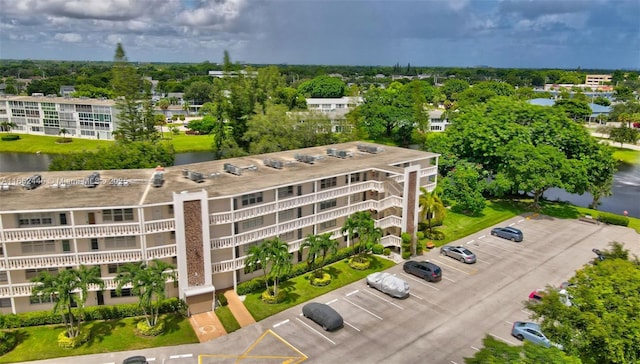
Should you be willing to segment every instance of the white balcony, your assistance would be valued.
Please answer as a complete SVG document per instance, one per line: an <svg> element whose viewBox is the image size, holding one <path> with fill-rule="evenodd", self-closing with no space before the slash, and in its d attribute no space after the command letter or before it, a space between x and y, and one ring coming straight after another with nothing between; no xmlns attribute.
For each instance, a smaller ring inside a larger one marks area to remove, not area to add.
<svg viewBox="0 0 640 364"><path fill-rule="evenodd" d="M394 235L386 235L388 236L384 236L381 240L381 244L386 247L392 246L395 247L401 247L402 240L401 238Z"/></svg>
<svg viewBox="0 0 640 364"><path fill-rule="evenodd" d="M380 219L375 222L375 226L384 229L392 227L402 227L402 218L397 216L387 216L387 217Z"/></svg>
<svg viewBox="0 0 640 364"><path fill-rule="evenodd" d="M177 255L177 250L176 245L164 245L166 246L151 247L147 248L146 253L147 251L147 259L159 259L173 257Z"/></svg>
<svg viewBox="0 0 640 364"><path fill-rule="evenodd" d="M134 250L106 251L100 251L84 253L78 253L78 263L84 265L111 264L143 261L142 251L139 249Z"/></svg>
<svg viewBox="0 0 640 364"><path fill-rule="evenodd" d="M108 236L126 236L139 235L141 232L139 223L128 223L124 224L92 225L75 226L75 233L77 238L107 237Z"/></svg>
<svg viewBox="0 0 640 364"><path fill-rule="evenodd" d="M7 242L17 241L15 242L24 241L47 240L66 239L73 239L73 229L69 226L59 226L55 227L26 228L10 229L4 229L4 237Z"/></svg>
<svg viewBox="0 0 640 364"><path fill-rule="evenodd" d="M232 212L224 212L220 213L214 213L210 214L209 219L209 223L212 225L226 224L231 223L234 221Z"/></svg>
<svg viewBox="0 0 640 364"><path fill-rule="evenodd" d="M212 264L212 271L214 274L217 273L231 272L240 269L244 268L244 263L246 256L245 257L217 262Z"/></svg>
<svg viewBox="0 0 640 364"><path fill-rule="evenodd" d="M77 265L76 255L68 253L66 254L47 255L33 256L11 257L4 260L0 260L0 267L4 270L35 269L38 268L43 268L60 267Z"/></svg>
<svg viewBox="0 0 640 364"><path fill-rule="evenodd" d="M169 232L175 230L175 221L172 217L171 219L158 220L147 222L144 225L145 232L148 233Z"/></svg>

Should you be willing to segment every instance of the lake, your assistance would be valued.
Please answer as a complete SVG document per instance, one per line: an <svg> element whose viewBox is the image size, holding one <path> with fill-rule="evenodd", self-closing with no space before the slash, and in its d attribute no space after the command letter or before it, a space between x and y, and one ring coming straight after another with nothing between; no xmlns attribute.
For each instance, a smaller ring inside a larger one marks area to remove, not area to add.
<svg viewBox="0 0 640 364"><path fill-rule="evenodd" d="M620 214L627 210L629 216L640 218L640 164L621 164L620 170L615 174L612 188L613 196L602 198L599 210ZM27 172L46 171L54 155L19 153L0 153L0 172ZM592 199L590 194L586 193L582 195L570 194L561 189L554 188L545 192L544 197L549 200L567 201L578 206L588 207ZM181 165L212 160L214 159L214 154L209 152L176 153L175 160L175 165Z"/></svg>

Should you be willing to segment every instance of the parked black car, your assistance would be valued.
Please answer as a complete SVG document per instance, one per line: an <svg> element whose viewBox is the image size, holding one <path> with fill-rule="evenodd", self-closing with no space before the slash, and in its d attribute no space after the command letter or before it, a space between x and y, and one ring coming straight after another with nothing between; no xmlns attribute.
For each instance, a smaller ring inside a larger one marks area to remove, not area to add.
<svg viewBox="0 0 640 364"><path fill-rule="evenodd" d="M133 357L126 358L123 362L123 364L148 364L147 360L145 356L131 356Z"/></svg>
<svg viewBox="0 0 640 364"><path fill-rule="evenodd" d="M343 319L340 314L328 305L320 303L312 302L303 306L302 311L304 316L319 324L325 331L332 331L341 328L343 325Z"/></svg>
<svg viewBox="0 0 640 364"><path fill-rule="evenodd" d="M406 261L403 266L403 270L407 273L412 274L416 276L431 282L436 282L442 280L442 271L440 267L433 263L425 261L418 262L414 261Z"/></svg>
<svg viewBox="0 0 640 364"><path fill-rule="evenodd" d="M518 229L511 227L498 227L491 230L491 235L496 236L513 241L514 242L519 242L523 241L523 232Z"/></svg>

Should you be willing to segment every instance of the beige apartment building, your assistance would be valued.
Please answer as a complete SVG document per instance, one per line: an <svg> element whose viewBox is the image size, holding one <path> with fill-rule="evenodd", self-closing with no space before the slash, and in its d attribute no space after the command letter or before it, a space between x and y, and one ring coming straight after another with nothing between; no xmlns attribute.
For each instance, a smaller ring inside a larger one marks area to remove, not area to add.
<svg viewBox="0 0 640 364"><path fill-rule="evenodd" d="M178 275L178 282L167 282L169 296L185 298L192 313L210 311L213 307L216 290L232 288L261 273L244 274L244 262L249 248L259 242L277 237L288 243L293 263L303 261L305 252L300 251L300 245L308 234L331 233L342 247L351 244L340 231L347 217L358 211L371 211L376 223L384 232L381 244L399 251L402 232L415 233L418 222L420 186L432 191L436 185L438 154L395 147L350 142L341 144L164 168L129 170L42 172L39 186L29 183L30 173L0 173L0 313L14 313L50 309L53 305L44 297L31 297L32 278L42 271L54 272L83 265L100 267L106 290L91 289L88 305L105 305L136 301L125 289L123 296L116 295L114 278L119 266L126 263L159 259L175 265ZM87 178L93 172L99 172L99 180Z"/></svg>

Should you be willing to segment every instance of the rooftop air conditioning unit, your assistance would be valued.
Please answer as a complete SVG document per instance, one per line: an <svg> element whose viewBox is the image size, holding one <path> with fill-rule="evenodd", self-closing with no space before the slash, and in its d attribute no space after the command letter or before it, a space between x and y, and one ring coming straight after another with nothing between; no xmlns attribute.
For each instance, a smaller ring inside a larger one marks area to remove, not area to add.
<svg viewBox="0 0 640 364"><path fill-rule="evenodd" d="M84 182L85 187L89 188L93 188L97 187L100 183L100 175L98 172L94 172L86 178Z"/></svg>
<svg viewBox="0 0 640 364"><path fill-rule="evenodd" d="M284 163L282 161L273 159L265 159L263 162L265 166L268 166L277 169L281 169L284 167Z"/></svg>
<svg viewBox="0 0 640 364"><path fill-rule="evenodd" d="M188 174L188 178L195 182L200 183L204 182L204 177L202 173L191 171L189 171Z"/></svg>
<svg viewBox="0 0 640 364"><path fill-rule="evenodd" d="M298 161L309 164L314 164L316 159L314 156L297 154L296 153L295 157Z"/></svg>
<svg viewBox="0 0 640 364"><path fill-rule="evenodd" d="M164 183L164 173L160 172L155 172L152 178L152 185L155 187L161 187Z"/></svg>

